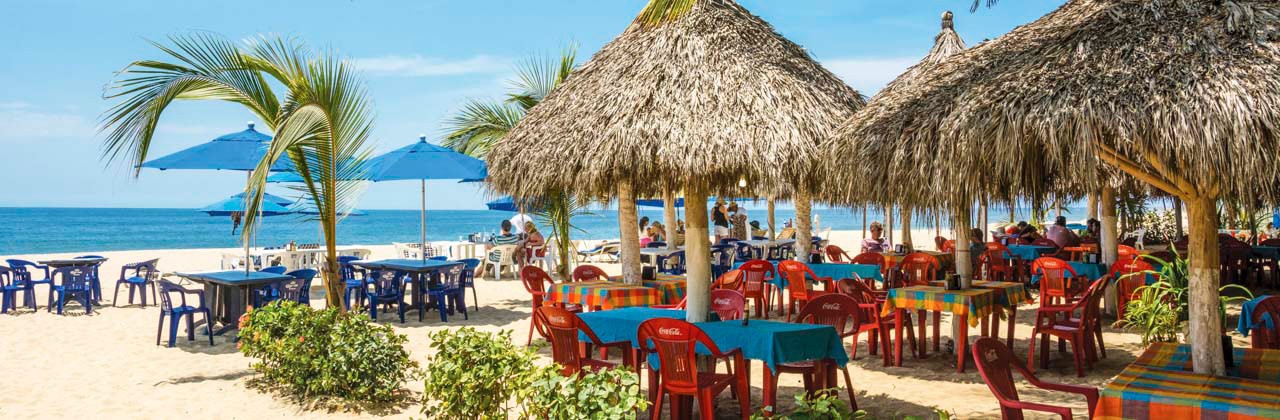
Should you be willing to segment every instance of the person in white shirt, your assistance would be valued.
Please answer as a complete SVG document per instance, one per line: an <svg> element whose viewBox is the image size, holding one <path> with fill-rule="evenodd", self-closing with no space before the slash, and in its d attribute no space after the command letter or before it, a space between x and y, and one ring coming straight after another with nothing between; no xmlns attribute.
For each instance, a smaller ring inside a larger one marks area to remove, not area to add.
<svg viewBox="0 0 1280 420"><path fill-rule="evenodd" d="M534 221L531 217L523 213L518 213L509 220L514 228L514 234L518 236L524 234L525 232L524 226L528 223Z"/></svg>

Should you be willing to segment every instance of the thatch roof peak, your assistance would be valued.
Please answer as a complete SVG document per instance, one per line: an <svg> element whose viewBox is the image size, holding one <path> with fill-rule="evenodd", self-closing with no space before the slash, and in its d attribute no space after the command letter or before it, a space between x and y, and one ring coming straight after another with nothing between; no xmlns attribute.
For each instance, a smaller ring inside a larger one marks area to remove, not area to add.
<svg viewBox="0 0 1280 420"><path fill-rule="evenodd" d="M1156 166L1201 185L1218 185L1217 192L1235 196L1255 195L1261 185L1275 185L1280 137L1280 3L1273 1L1144 0L1140 1L1070 0L1058 9L999 38L974 47L922 72L912 85L885 89L837 135L837 139L860 141L859 160L891 190L924 189L960 204L998 188L1039 195L1059 187L1050 183L1057 174L1066 174L1077 189L1096 189L1106 175L1097 154L1109 151L1138 160L1132 163L1149 168ZM1270 195L1278 189L1262 188Z"/></svg>
<svg viewBox="0 0 1280 420"><path fill-rule="evenodd" d="M553 188L592 196L612 195L619 181L632 180L640 195L657 194L661 187L701 182L713 190L736 186L741 178L757 191L781 191L787 185L807 182L818 142L865 103L862 96L816 62L804 49L781 36L767 23L730 0L697 0L677 18L643 28L639 20L598 52L522 120L509 135L497 143L488 156L490 185L496 190L519 196L532 196Z"/></svg>

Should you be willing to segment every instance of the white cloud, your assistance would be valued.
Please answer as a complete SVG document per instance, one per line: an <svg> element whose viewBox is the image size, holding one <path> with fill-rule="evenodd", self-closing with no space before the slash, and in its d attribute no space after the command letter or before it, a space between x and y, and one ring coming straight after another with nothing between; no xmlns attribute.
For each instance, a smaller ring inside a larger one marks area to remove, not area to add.
<svg viewBox="0 0 1280 420"><path fill-rule="evenodd" d="M51 111L23 102L0 102L0 141L11 142L19 142L35 140L66 139L87 139L95 135L96 131L95 125L91 118L87 118L79 114L62 111Z"/></svg>
<svg viewBox="0 0 1280 420"><path fill-rule="evenodd" d="M834 73L848 84L856 89L861 93L869 97L873 95L908 68L919 61L920 57L898 57L896 58L843 58L822 60L821 64Z"/></svg>
<svg viewBox="0 0 1280 420"><path fill-rule="evenodd" d="M389 55L385 56L356 59L355 63L358 68L371 75L380 76L403 76L416 77L447 76L471 74L490 74L508 71L511 65L511 61L504 58L486 55L480 55L458 60L445 59L415 55L409 56Z"/></svg>

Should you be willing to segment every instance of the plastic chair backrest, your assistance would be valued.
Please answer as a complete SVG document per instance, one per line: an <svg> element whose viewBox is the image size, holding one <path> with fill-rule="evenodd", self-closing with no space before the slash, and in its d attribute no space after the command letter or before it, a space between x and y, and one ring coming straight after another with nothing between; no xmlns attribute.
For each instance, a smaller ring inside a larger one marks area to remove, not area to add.
<svg viewBox="0 0 1280 420"><path fill-rule="evenodd" d="M600 280L601 281L608 280L608 275L599 267L592 265L584 265L577 266L574 270L571 277L573 282L592 281Z"/></svg>
<svg viewBox="0 0 1280 420"><path fill-rule="evenodd" d="M1253 311L1251 320L1254 326L1251 332L1254 336L1254 348L1275 349L1280 350L1280 296L1270 296L1263 299L1257 303ZM1271 322L1271 328L1267 328L1264 321L1264 316L1269 317Z"/></svg>
<svg viewBox="0 0 1280 420"><path fill-rule="evenodd" d="M10 286L14 284L14 280L12 270L11 268L4 266L0 266L0 287L6 287Z"/></svg>
<svg viewBox="0 0 1280 420"><path fill-rule="evenodd" d="M441 287L445 290L455 290L463 285L463 272L466 271L465 264L455 264L446 269L441 271L440 280Z"/></svg>
<svg viewBox="0 0 1280 420"><path fill-rule="evenodd" d="M31 280L31 275L29 267L40 267L33 262L19 259L7 259L6 262L13 272L16 279L19 280Z"/></svg>
<svg viewBox="0 0 1280 420"><path fill-rule="evenodd" d="M710 299L710 309L717 314L722 321L743 319L745 311L745 298L742 293L735 290L723 289L711 290Z"/></svg>
<svg viewBox="0 0 1280 420"><path fill-rule="evenodd" d="M1118 261L1123 261L1136 259L1140 255L1139 251L1135 248L1131 246L1125 245L1118 245L1117 254L1118 252Z"/></svg>
<svg viewBox="0 0 1280 420"><path fill-rule="evenodd" d="M832 326L841 337L852 331L856 331L861 322L861 311L858 301L848 295L832 293L823 295L813 299L806 303L796 318L796 323L806 323Z"/></svg>
<svg viewBox="0 0 1280 420"><path fill-rule="evenodd" d="M826 245L825 252L827 257L830 262L839 263L852 261L852 258L841 248L833 244Z"/></svg>
<svg viewBox="0 0 1280 420"><path fill-rule="evenodd" d="M734 269L726 272L717 278L714 289L719 289L738 290L742 288L743 284L742 284L744 272L740 269Z"/></svg>
<svg viewBox="0 0 1280 420"><path fill-rule="evenodd" d="M382 297L388 297L401 294L403 286L403 280L404 276L398 271L389 269L384 269L371 273L372 280L375 290L375 295Z"/></svg>
<svg viewBox="0 0 1280 420"><path fill-rule="evenodd" d="M1051 247L1056 249L1060 246L1055 242L1046 238L1038 238L1032 241L1031 245L1038 246Z"/></svg>
<svg viewBox="0 0 1280 420"><path fill-rule="evenodd" d="M277 274L283 274L287 271L287 267L283 266L269 266L271 267L266 267L258 271L263 272Z"/></svg>
<svg viewBox="0 0 1280 420"><path fill-rule="evenodd" d="M1126 262L1118 262L1113 265L1110 275L1116 280L1118 289L1117 292L1122 296L1133 296L1137 288L1146 284L1146 279L1148 275L1147 271L1154 271L1154 267L1141 259L1136 259ZM1159 274L1152 274L1158 278Z"/></svg>
<svg viewBox="0 0 1280 420"><path fill-rule="evenodd" d="M863 252L852 258L851 263L856 264L876 265L881 267L881 274L884 275L888 267L887 259L882 254L874 252Z"/></svg>
<svg viewBox="0 0 1280 420"><path fill-rule="evenodd" d="M686 267L685 250L678 250L680 251L675 251L668 254L665 261L669 269L673 270L677 273L683 273Z"/></svg>
<svg viewBox="0 0 1280 420"><path fill-rule="evenodd" d="M678 319L654 318L643 322L638 328L638 338L641 354L657 353L660 364L660 379L664 387L686 392L692 392L698 389L698 375L696 351L699 344L703 345L713 356L722 354L716 344L699 328L693 324Z"/></svg>
<svg viewBox="0 0 1280 420"><path fill-rule="evenodd" d="M973 356L981 377L995 396L1001 403L1001 411L1005 419L1017 419L1022 418L1021 410L1014 408L1006 408L1004 403L1020 401L1012 374L1015 369L1024 377L1033 376L1013 355L1011 351L997 339L982 337L975 341L973 345Z"/></svg>
<svg viewBox="0 0 1280 420"><path fill-rule="evenodd" d="M538 331L552 344L552 352L553 360L562 366L561 373L566 376L575 374L582 369L582 355L579 348L580 340L580 334L587 336L590 341L595 344L600 344L600 341L593 331L574 314L561 308L553 306L542 306L534 308L534 321Z"/></svg>
<svg viewBox="0 0 1280 420"><path fill-rule="evenodd" d="M908 285L928 285L929 282L937 279L937 271L941 268L937 258L932 255L920 252L916 252L904 256L898 267L905 273Z"/></svg>
<svg viewBox="0 0 1280 420"><path fill-rule="evenodd" d="M538 267L533 265L528 265L521 269L520 276L522 283L527 291L532 295L534 307L542 306L543 297L546 292L547 288L546 284L553 282L549 275L545 271Z"/></svg>
<svg viewBox="0 0 1280 420"><path fill-rule="evenodd" d="M779 262L778 269L779 274L787 280L787 288L793 296L806 296L810 289L809 284L809 279L816 280L816 276L807 265L798 261L787 260Z"/></svg>
<svg viewBox="0 0 1280 420"><path fill-rule="evenodd" d="M763 291L765 282L776 275L774 266L767 260L749 260L738 268L743 271L743 290L745 294L759 293Z"/></svg>
<svg viewBox="0 0 1280 420"><path fill-rule="evenodd" d="M68 293L81 292L85 292L91 289L92 279L92 268L81 266L69 266L55 269L50 277Z"/></svg>
<svg viewBox="0 0 1280 420"><path fill-rule="evenodd" d="M161 279L157 283L159 287L160 291L159 295L161 310L165 312L170 312L176 307L173 303L171 293L177 293L180 298L180 306L186 306L184 288L169 281Z"/></svg>
<svg viewBox="0 0 1280 420"><path fill-rule="evenodd" d="M1031 268L1032 274L1041 276L1039 282L1041 302L1045 302L1044 299L1047 296L1067 296L1069 292L1068 290L1068 279L1079 276L1074 270L1066 261L1052 257L1041 257L1033 261Z"/></svg>

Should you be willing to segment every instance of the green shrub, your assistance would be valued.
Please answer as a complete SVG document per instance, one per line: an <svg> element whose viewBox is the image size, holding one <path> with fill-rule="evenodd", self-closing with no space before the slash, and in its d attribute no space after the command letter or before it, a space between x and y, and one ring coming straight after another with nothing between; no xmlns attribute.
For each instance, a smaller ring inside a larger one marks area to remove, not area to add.
<svg viewBox="0 0 1280 420"><path fill-rule="evenodd" d="M610 369L594 373L586 373L573 377L566 377L559 372L558 366L554 365L538 369L530 386L518 397L523 403L524 417L550 420L591 419L620 419L635 418L635 411L645 409L648 405L647 397L641 390L639 377L633 372L624 368Z"/></svg>
<svg viewBox="0 0 1280 420"><path fill-rule="evenodd" d="M838 399L838 389L833 388L819 391L808 397L804 392L795 394L796 408L788 413L775 413L774 419L785 420L828 420L861 419L867 417L867 413L861 410L853 411L848 407L848 403ZM752 415L751 420L765 419L763 412Z"/></svg>
<svg viewBox="0 0 1280 420"><path fill-rule="evenodd" d="M1154 342L1179 342L1179 334L1189 317L1188 305L1190 276L1189 271L1189 262L1174 250L1174 257L1169 262L1147 254L1142 257L1161 266L1160 270L1129 274L1121 277L1158 275L1160 280L1152 284L1138 287L1135 291L1140 297L1127 303L1123 320L1116 321L1127 329L1139 331L1144 345ZM1240 290L1245 297L1220 296L1218 309L1220 318L1225 330L1226 317L1225 308L1227 303L1252 298L1252 293L1247 289L1239 285L1226 285L1219 288L1219 293L1232 289Z"/></svg>
<svg viewBox="0 0 1280 420"><path fill-rule="evenodd" d="M359 315L339 312L335 309L318 310L290 301L278 301L247 313L241 320L238 348L244 355L260 359L252 365L263 377L268 387L284 390L300 398L332 399L357 404L395 402L403 396L403 383L416 376L417 366L403 346L407 338L394 333L391 327L376 324Z"/></svg>
<svg viewBox="0 0 1280 420"><path fill-rule="evenodd" d="M511 331L505 330L497 334L486 333L465 327L455 330L442 330L430 335L433 354L426 363L422 413L431 418L466 419L505 419L513 398L520 392L530 387L535 373L540 369L533 364L537 356L533 351L516 347L510 342Z"/></svg>

